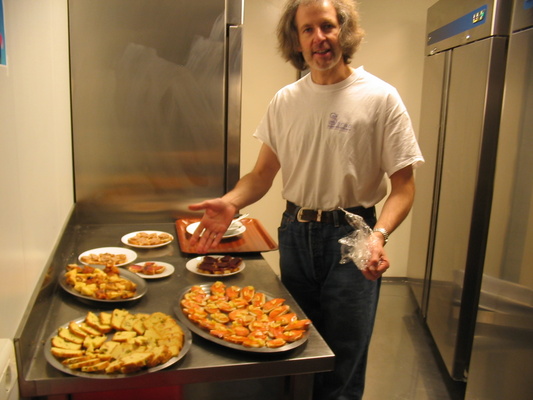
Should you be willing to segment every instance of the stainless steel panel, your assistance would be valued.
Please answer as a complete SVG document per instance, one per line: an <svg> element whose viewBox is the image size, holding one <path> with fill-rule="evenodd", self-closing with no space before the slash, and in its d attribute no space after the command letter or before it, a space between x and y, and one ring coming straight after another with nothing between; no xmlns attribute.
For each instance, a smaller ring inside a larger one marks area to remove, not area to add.
<svg viewBox="0 0 533 400"><path fill-rule="evenodd" d="M412 228L410 242L408 267L407 274L410 286L421 310L422 316L426 316L429 285L424 285L431 275L432 253L435 233L434 229L438 206L438 199L442 170L442 157L445 128L445 115L447 103L451 50L425 59L422 96L424 100L421 112L419 144L426 160L425 166L416 172L416 194L412 212Z"/></svg>
<svg viewBox="0 0 533 400"><path fill-rule="evenodd" d="M473 42L480 39L495 36L508 36L510 28L510 17L512 10L512 2L508 0L440 0L428 9L426 54L431 54ZM442 39L437 40L435 34L440 28L450 35L444 34ZM486 6L482 18L475 12ZM457 21L464 17L463 22Z"/></svg>
<svg viewBox="0 0 533 400"><path fill-rule="evenodd" d="M503 83L504 65L500 60L505 59L507 38L491 38L453 49L443 160L443 171L439 199L427 317L427 322L449 372L456 379L464 379L468 363L475 315L483 262L491 203L494 166Z"/></svg>
<svg viewBox="0 0 533 400"><path fill-rule="evenodd" d="M530 380L533 375L533 273L530 261L533 256L533 181L530 174L533 169L533 52L533 28L513 35L510 40L503 109L495 179L494 198L478 315L466 396L470 400L478 399L491 400L509 399L524 400L533 398L533 385Z"/></svg>
<svg viewBox="0 0 533 400"><path fill-rule="evenodd" d="M73 132L76 208L80 218L93 221L108 221L131 214L137 218L149 218L168 221L187 211L186 205L196 200L220 195L226 190L226 100L228 42L227 33L227 20L242 17L242 2L231 2L231 17L225 14L226 0L164 0L146 1L110 0L104 1L77 0L69 2Z"/></svg>
<svg viewBox="0 0 533 400"><path fill-rule="evenodd" d="M517 32L521 30L530 28L533 24L533 0L514 0L513 16L512 21L512 32Z"/></svg>

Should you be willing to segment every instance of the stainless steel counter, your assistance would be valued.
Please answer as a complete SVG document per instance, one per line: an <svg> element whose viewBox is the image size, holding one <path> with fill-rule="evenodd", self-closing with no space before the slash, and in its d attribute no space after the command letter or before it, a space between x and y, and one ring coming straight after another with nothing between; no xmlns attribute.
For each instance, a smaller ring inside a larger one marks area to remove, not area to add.
<svg viewBox="0 0 533 400"><path fill-rule="evenodd" d="M87 250L102 247L124 247L119 238L128 233L143 230L158 230L175 234L174 224L170 223L152 224L68 225L55 251L25 314L15 338L21 396L31 397L139 388L172 386L200 383L257 379L276 377L288 377L289 386L284 398L301 399L310 399L309 383L313 373L333 369L334 355L315 329L311 327L308 340L301 346L287 352L275 353L253 353L227 348L193 334L193 343L185 357L167 369L130 378L118 379L88 379L64 374L48 364L44 356L44 342L57 327L69 321L85 315L88 310L98 311L116 308L98 303L85 303L63 290L58 283L66 264L77 262L78 255ZM181 253L178 243L174 241L169 245L155 249L135 249L138 255L137 261L165 261L175 266L175 272L169 277L147 281L148 290L145 296L133 303L120 303L131 312L162 312L172 315L179 295L185 287L195 284L209 283L215 280L192 273L186 269L186 262L195 256ZM299 313L303 313L260 254L241 254L245 261L246 267L241 273L223 278L225 283L238 286L253 285L258 290L287 299L287 303Z"/></svg>

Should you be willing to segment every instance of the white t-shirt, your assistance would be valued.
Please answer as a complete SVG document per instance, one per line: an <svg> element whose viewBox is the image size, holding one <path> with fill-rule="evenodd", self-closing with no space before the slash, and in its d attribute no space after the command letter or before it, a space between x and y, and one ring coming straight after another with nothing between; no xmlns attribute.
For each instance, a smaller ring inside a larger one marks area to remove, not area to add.
<svg viewBox="0 0 533 400"><path fill-rule="evenodd" d="M410 118L400 97L395 88L359 67L344 81L331 85L318 85L312 82L310 74L283 88L274 96L263 119L253 135L270 147L277 156L281 166L283 187L282 194L284 198L300 206L316 209L330 210L338 207L373 206L387 195L386 173L388 176L409 165L417 166L424 161L414 134Z"/></svg>

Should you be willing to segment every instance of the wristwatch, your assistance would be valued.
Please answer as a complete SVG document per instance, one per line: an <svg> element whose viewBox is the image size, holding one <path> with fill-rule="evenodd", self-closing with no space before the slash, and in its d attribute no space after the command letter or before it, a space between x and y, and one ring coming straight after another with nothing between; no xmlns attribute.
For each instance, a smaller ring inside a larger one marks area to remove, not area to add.
<svg viewBox="0 0 533 400"><path fill-rule="evenodd" d="M384 238L384 244L386 244L388 242L389 234L386 229L382 228L377 228L373 229L373 232L378 232L382 234Z"/></svg>

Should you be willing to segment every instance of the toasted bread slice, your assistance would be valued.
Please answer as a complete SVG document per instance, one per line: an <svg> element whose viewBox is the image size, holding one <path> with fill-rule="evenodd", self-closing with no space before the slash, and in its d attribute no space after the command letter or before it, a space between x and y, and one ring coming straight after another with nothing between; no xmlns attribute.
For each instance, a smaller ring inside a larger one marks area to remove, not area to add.
<svg viewBox="0 0 533 400"><path fill-rule="evenodd" d="M134 372L144 367L149 363L153 356L153 352L140 352L138 353L134 353L124 357L121 359L122 363L120 370L123 373L129 373Z"/></svg>
<svg viewBox="0 0 533 400"><path fill-rule="evenodd" d="M108 366L104 369L107 374L111 374L116 372L119 371L122 365L122 364L121 360L117 360L110 362Z"/></svg>
<svg viewBox="0 0 533 400"><path fill-rule="evenodd" d="M81 369L82 372L94 372L103 371L109 366L110 362L108 361L101 361L101 362L88 366L83 366Z"/></svg>
<svg viewBox="0 0 533 400"><path fill-rule="evenodd" d="M61 348L71 350L80 350L83 346L80 344L65 340L65 339L57 335L53 337L51 341L53 347Z"/></svg>
<svg viewBox="0 0 533 400"><path fill-rule="evenodd" d="M89 335L92 336L99 336L103 333L99 331L99 330L92 327L88 324L85 322L83 322L78 326Z"/></svg>
<svg viewBox="0 0 533 400"><path fill-rule="evenodd" d="M90 311L89 311L86 316L85 321L87 325L97 330L101 333L106 333L111 332L112 328L110 324L103 324L98 316L94 313Z"/></svg>
<svg viewBox="0 0 533 400"><path fill-rule="evenodd" d="M51 347L51 352L55 357L60 358L64 358L79 357L84 355L85 351L81 349L77 350L60 348L56 347Z"/></svg>
<svg viewBox="0 0 533 400"><path fill-rule="evenodd" d="M107 341L103 343L99 350L101 355L113 354L112 353L113 351L117 346L120 347L120 343L115 341Z"/></svg>
<svg viewBox="0 0 533 400"><path fill-rule="evenodd" d="M124 319L129 313L127 310L121 309L114 309L112 313L111 322L111 326L116 330L121 330L122 323Z"/></svg>
<svg viewBox="0 0 533 400"><path fill-rule="evenodd" d="M135 315L135 320L132 329L138 333L138 335L143 335L146 329L145 324L144 326L144 321L149 318L150 314L145 314L141 313Z"/></svg>
<svg viewBox="0 0 533 400"><path fill-rule="evenodd" d="M134 331L117 331L113 336L112 340L118 342L124 342L128 340L129 339L133 338L138 334Z"/></svg>
<svg viewBox="0 0 533 400"><path fill-rule="evenodd" d="M122 321L121 325L121 329L125 331L131 331L133 330L133 326L135 322L136 318L136 316L132 314L127 314Z"/></svg>
<svg viewBox="0 0 533 400"><path fill-rule="evenodd" d="M83 347L84 347L88 350L86 351L92 352L97 349L101 347L107 339L107 336L103 335L105 336L87 337L86 337L83 343Z"/></svg>
<svg viewBox="0 0 533 400"><path fill-rule="evenodd" d="M73 334L79 336L83 338L88 335L88 333L81 329L79 325L75 322L73 321L69 323L68 328Z"/></svg>
<svg viewBox="0 0 533 400"><path fill-rule="evenodd" d="M67 367L71 369L80 369L83 367L91 366L100 363L101 361L99 358L95 357L73 363L71 363L67 364Z"/></svg>
<svg viewBox="0 0 533 400"><path fill-rule="evenodd" d="M111 325L111 322L112 314L108 312L100 312L99 317L100 323L104 325Z"/></svg>
<svg viewBox="0 0 533 400"><path fill-rule="evenodd" d="M73 333L67 328L60 328L58 331L58 336L59 336L67 341L69 341L78 344L82 344L85 337L81 337Z"/></svg>
<svg viewBox="0 0 533 400"><path fill-rule="evenodd" d="M170 360L173 356L171 351L170 350L167 346L159 346L152 349L153 356L151 360L147 363L147 367L151 368L161 364L163 364Z"/></svg>
<svg viewBox="0 0 533 400"><path fill-rule="evenodd" d="M70 357L63 360L60 362L64 365L67 366L70 364L75 363L93 358L93 356L91 355L84 355L80 356Z"/></svg>

